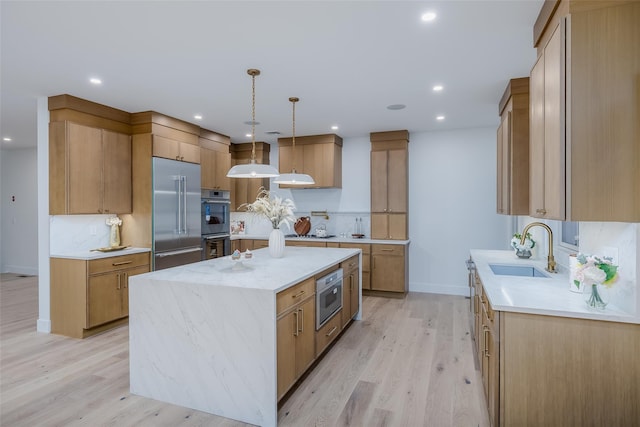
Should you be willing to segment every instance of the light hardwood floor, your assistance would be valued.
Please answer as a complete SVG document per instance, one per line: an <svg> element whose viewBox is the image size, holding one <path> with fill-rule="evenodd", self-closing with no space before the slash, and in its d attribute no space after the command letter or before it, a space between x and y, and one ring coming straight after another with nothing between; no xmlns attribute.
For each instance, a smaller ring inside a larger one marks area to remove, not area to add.
<svg viewBox="0 0 640 427"><path fill-rule="evenodd" d="M469 301L463 297L410 293L404 300L365 296L363 303L364 320L353 323L313 370L281 406L278 416L280 426L489 426L479 371L475 370L470 331ZM37 278L3 274L0 288L0 426L241 426L246 424L133 395L129 391L128 330L126 326L83 340L35 332L37 305Z"/></svg>

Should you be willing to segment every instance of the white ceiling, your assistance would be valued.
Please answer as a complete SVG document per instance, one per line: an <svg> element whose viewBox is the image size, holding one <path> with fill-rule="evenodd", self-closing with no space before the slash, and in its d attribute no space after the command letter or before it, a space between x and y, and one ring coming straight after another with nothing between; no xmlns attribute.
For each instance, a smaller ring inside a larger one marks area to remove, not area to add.
<svg viewBox="0 0 640 427"><path fill-rule="evenodd" d="M275 142L277 137L265 133L278 130L282 136L291 136L291 95L301 98L296 107L296 136L335 132L344 138L368 136L369 132L402 129L414 132L493 126L498 124L497 104L509 79L528 75L536 56L532 44L532 27L543 0L474 1L144 1L1 1L1 137L12 137L12 143L2 142L2 148L27 147L36 145L36 98L66 93L130 112L154 110L230 136L233 142L247 142L251 127L243 123L251 119L251 79L245 70L256 67L263 72L256 80L256 141ZM433 23L421 22L421 14L433 10L439 15ZM87 80L94 75L104 80L102 86L92 86ZM393 111L386 108L390 104L406 104L406 109ZM431 89L434 84L444 84L444 91L435 94ZM447 117L441 123L434 119L440 113ZM192 117L198 113L204 117L199 123ZM340 130L332 131L330 125L338 125Z"/></svg>

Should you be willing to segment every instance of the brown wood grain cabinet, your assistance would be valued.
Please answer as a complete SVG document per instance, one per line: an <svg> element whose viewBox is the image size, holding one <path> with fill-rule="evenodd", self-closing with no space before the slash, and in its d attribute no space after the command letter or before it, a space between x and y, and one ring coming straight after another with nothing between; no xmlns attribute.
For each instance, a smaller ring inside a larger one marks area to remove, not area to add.
<svg viewBox="0 0 640 427"><path fill-rule="evenodd" d="M132 163L131 136L121 133L67 121L50 123L49 146L49 181L50 197L49 210L50 214L120 214L132 212Z"/></svg>
<svg viewBox="0 0 640 427"><path fill-rule="evenodd" d="M278 400L284 395L311 364L315 358L315 282L313 277L281 292L276 295L277 313L277 392Z"/></svg>
<svg viewBox="0 0 640 427"><path fill-rule="evenodd" d="M389 132L370 133L371 145L371 239L385 239L406 240L408 236L408 146L409 136L407 131L393 131Z"/></svg>
<svg viewBox="0 0 640 427"><path fill-rule="evenodd" d="M578 221L609 221L640 222L640 129L638 125L637 77L640 72L640 56L636 47L640 44L640 2L583 2L562 0L553 15L538 18L537 28L545 28L537 38L538 58L530 74L530 215L541 218Z"/></svg>
<svg viewBox="0 0 640 427"><path fill-rule="evenodd" d="M529 211L529 77L511 79L501 99L499 106L500 124L497 131L497 213L511 215L528 215Z"/></svg>
<svg viewBox="0 0 640 427"><path fill-rule="evenodd" d="M493 310L484 292L481 280L476 276L476 303L475 341L491 426L530 426L553 425L573 426L594 425L635 425L640 417L640 390L637 380L640 376L640 364L636 363L640 347L640 325L633 324Z"/></svg>
<svg viewBox="0 0 640 427"><path fill-rule="evenodd" d="M200 147L201 181L201 186L203 189L216 190L231 190L231 179L226 176L231 166L230 138L212 131L201 129L199 141Z"/></svg>
<svg viewBox="0 0 640 427"><path fill-rule="evenodd" d="M371 244L371 260L372 264L371 279L371 290L376 291L383 291L406 294L408 287L408 260L405 245Z"/></svg>
<svg viewBox="0 0 640 427"><path fill-rule="evenodd" d="M141 136L146 136L151 139L152 147L152 156L199 164L200 162L200 151L199 136L202 129L198 126L184 121L153 111L147 111L131 114L132 131L134 135Z"/></svg>
<svg viewBox="0 0 640 427"><path fill-rule="evenodd" d="M352 320L359 310L359 288L360 284L359 267L359 257L357 255L341 263L341 268L343 268L343 286L342 290L343 306L341 316L341 328L344 328Z"/></svg>
<svg viewBox="0 0 640 427"><path fill-rule="evenodd" d="M50 258L51 276L51 327L52 333L78 338L84 338L122 324L128 315L128 277L150 271L150 253L146 252L129 255L123 255L92 260L57 258Z"/></svg>
<svg viewBox="0 0 640 427"><path fill-rule="evenodd" d="M370 281L371 273L371 244L366 244L350 243L340 242L338 247L343 248L354 248L362 250L362 290L371 290L371 279Z"/></svg>
<svg viewBox="0 0 640 427"><path fill-rule="evenodd" d="M243 179L230 179L231 195L231 210L236 211L243 204L255 201L261 187L265 187L266 191L270 189L270 180L267 178L245 178ZM251 158L252 144L231 144L231 159L232 166L249 163ZM262 142L256 142L255 145L256 156L255 161L260 164L269 164L270 148L269 144Z"/></svg>
<svg viewBox="0 0 640 427"><path fill-rule="evenodd" d="M293 149L292 138L278 138L278 145L279 169L280 173L290 173L295 165L296 172L308 174L314 179L315 183L302 188L342 188L342 138L334 134L317 135L296 137L295 160L293 156ZM295 186L280 184L280 188L300 188L300 186Z"/></svg>

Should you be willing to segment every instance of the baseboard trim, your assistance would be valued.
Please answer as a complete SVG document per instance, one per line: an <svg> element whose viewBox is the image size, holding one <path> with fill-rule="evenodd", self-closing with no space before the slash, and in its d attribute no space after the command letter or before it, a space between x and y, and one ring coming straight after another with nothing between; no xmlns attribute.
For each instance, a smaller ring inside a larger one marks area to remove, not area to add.
<svg viewBox="0 0 640 427"><path fill-rule="evenodd" d="M29 267L12 265L8 265L3 268L3 273L10 273L27 275L32 276L37 276L38 274L38 268L36 267Z"/></svg>

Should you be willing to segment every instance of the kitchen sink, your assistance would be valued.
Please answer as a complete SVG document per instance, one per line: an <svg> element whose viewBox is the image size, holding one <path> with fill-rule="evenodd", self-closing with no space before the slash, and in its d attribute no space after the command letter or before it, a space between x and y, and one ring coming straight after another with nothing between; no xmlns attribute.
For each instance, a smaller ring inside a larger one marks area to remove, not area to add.
<svg viewBox="0 0 640 427"><path fill-rule="evenodd" d="M529 266L516 265L494 264L488 264L495 275L501 275L516 276L527 277L550 278L547 274L541 270L535 267Z"/></svg>

